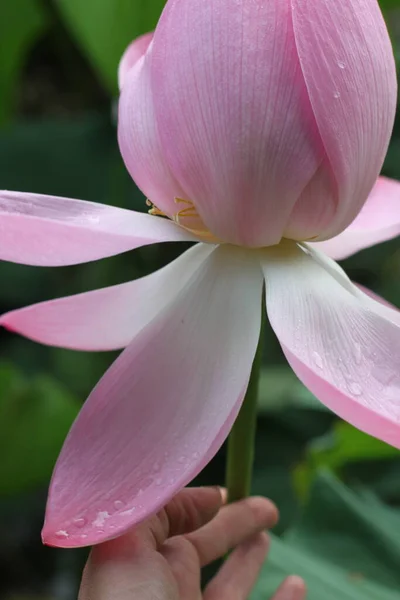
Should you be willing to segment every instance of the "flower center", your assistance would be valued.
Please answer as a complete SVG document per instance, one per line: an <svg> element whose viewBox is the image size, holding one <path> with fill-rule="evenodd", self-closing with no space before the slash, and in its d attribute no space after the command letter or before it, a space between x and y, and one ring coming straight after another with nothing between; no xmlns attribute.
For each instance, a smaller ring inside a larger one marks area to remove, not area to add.
<svg viewBox="0 0 400 600"><path fill-rule="evenodd" d="M179 198L173 198L179 209L178 211L172 215L168 215L161 210L153 203L148 198L146 201L147 206L151 207L149 211L150 215L166 217L172 220L180 226L194 234L206 242L219 242L206 227L198 213L194 203L190 200Z"/></svg>

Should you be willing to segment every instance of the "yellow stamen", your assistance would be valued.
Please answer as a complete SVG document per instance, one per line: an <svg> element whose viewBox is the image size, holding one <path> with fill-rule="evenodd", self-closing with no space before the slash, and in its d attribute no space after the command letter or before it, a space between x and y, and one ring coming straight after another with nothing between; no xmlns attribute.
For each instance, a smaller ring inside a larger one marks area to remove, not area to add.
<svg viewBox="0 0 400 600"><path fill-rule="evenodd" d="M167 217L167 215L162 211L148 199L146 199L146 205L152 208L148 211L150 215L155 216L162 216Z"/></svg>
<svg viewBox="0 0 400 600"><path fill-rule="evenodd" d="M191 200L176 197L174 200L176 204L182 204L187 205L172 216L167 215L148 199L146 199L146 204L150 207L149 214L155 216L160 216L169 218L188 231L194 234L211 242L217 242L216 238L206 229L192 227L188 227L189 223L185 224L185 220L199 219L199 224L203 224L194 204Z"/></svg>

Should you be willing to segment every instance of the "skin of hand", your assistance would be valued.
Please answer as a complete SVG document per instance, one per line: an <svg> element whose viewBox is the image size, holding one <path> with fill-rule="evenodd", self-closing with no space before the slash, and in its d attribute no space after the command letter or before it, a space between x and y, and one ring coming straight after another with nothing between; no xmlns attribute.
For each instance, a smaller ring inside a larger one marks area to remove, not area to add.
<svg viewBox="0 0 400 600"><path fill-rule="evenodd" d="M257 578L268 551L269 539L264 530L275 525L278 519L278 510L269 500L259 497L251 497L238 502L226 505L226 492L217 487L185 488L161 511L123 536L93 548L83 573L79 600L247 600ZM304 600L306 595L305 583L298 577L293 576L286 579L270 600ZM233 550L212 581L201 591L201 568L226 555Z"/></svg>

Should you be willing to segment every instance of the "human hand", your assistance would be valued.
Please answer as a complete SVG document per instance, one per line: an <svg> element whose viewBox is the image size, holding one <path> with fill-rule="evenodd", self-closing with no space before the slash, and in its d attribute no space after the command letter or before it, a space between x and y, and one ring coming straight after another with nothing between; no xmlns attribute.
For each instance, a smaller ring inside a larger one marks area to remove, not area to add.
<svg viewBox="0 0 400 600"><path fill-rule="evenodd" d="M83 574L79 600L246 600L254 585L268 550L268 537L264 530L273 526L278 520L277 508L268 499L254 497L224 506L226 494L218 488L185 488L160 512L120 538L102 544L93 548ZM301 579L293 576L285 581L271 600L305 600L305 585ZM202 594L200 585L201 568L222 557L232 548L233 551Z"/></svg>

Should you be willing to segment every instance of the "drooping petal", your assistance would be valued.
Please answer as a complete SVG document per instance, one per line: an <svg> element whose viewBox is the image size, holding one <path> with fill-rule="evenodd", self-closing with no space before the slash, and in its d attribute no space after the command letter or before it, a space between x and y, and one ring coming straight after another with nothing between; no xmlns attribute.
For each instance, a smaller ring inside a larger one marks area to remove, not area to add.
<svg viewBox="0 0 400 600"><path fill-rule="evenodd" d="M388 308L392 309L400 314L399 310L395 305L388 301L384 298L365 286L357 283L355 283L355 284L360 291L377 302L382 304Z"/></svg>
<svg viewBox="0 0 400 600"><path fill-rule="evenodd" d="M166 214L172 216L178 211L174 198L185 198L186 194L175 179L166 161L161 144L154 111L154 103L150 79L149 64L151 59L153 42L147 52L126 75L122 92L119 100L118 139L121 153L128 171L138 186L151 202Z"/></svg>
<svg viewBox="0 0 400 600"><path fill-rule="evenodd" d="M159 242L174 241L197 241L196 237L185 231L169 220L101 204L65 198L20 192L2 191L0 195L0 260L39 266L59 266L83 263L118 254L139 247Z"/></svg>
<svg viewBox="0 0 400 600"><path fill-rule="evenodd" d="M157 510L194 477L214 455L226 437L239 409L247 385L260 331L262 273L253 255L236 248L218 247L199 267L175 301L142 330L105 375L85 404L66 441L52 479L43 536L46 544L69 547L95 544L116 536Z"/></svg>
<svg viewBox="0 0 400 600"><path fill-rule="evenodd" d="M285 247L263 251L263 265L266 281L267 309L270 322L279 340L288 361L299 378L320 400L341 417L360 429L396 447L400 447L400 324L389 318L395 311L377 303L354 287L339 267L332 269L329 263L324 268L323 255L315 256L311 252L288 243Z"/></svg>
<svg viewBox="0 0 400 600"><path fill-rule="evenodd" d="M312 244L317 248L336 260L344 259L361 250L396 237L400 235L400 182L380 176L367 201L354 221L339 235L326 241Z"/></svg>
<svg viewBox="0 0 400 600"><path fill-rule="evenodd" d="M325 238L338 234L353 221L369 194L379 174L387 149L393 125L396 108L396 70L389 37L377 0L317 1L291 0L294 32L301 66L316 120L326 153L336 178L338 193L338 212L330 227L324 233Z"/></svg>
<svg viewBox="0 0 400 600"><path fill-rule="evenodd" d="M43 344L79 350L112 350L127 347L138 332L142 329L174 300L190 279L193 273L212 251L214 246L199 243L176 260L157 272L131 282L77 295L39 303L28 307L12 311L0 317L0 325Z"/></svg>
<svg viewBox="0 0 400 600"><path fill-rule="evenodd" d="M127 74L130 70L145 53L153 37L153 33L151 32L143 35L135 39L126 49L120 61L118 69L118 80L120 91L122 88Z"/></svg>
<svg viewBox="0 0 400 600"><path fill-rule="evenodd" d="M301 71L294 39L289 0L240 2L225 0L202 2L195 0L169 0L154 35L148 66L151 76L153 99L158 127L164 152L174 174L186 193L186 198L194 202L205 224L218 238L234 243L255 246L278 243L294 205L304 188L317 172L323 159L324 154ZM325 205L331 200L329 190L325 188ZM328 217L331 212L327 205Z"/></svg>

